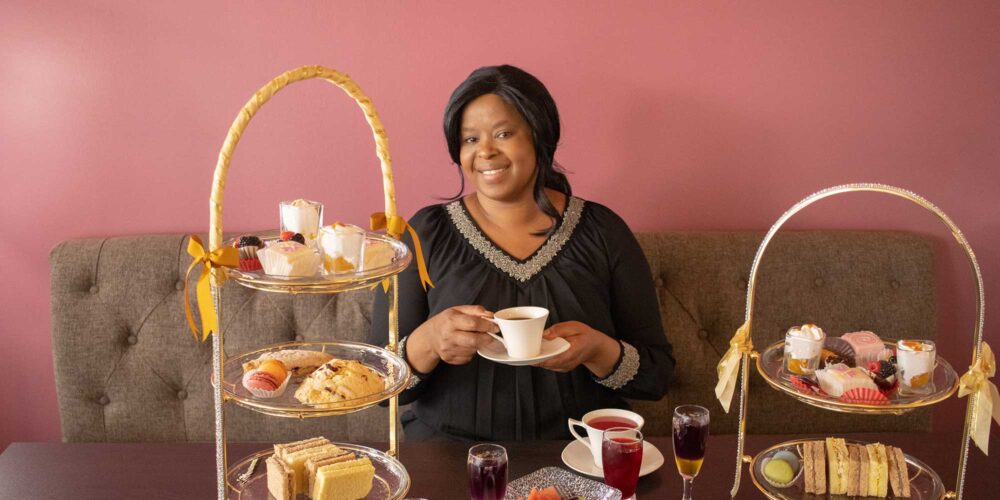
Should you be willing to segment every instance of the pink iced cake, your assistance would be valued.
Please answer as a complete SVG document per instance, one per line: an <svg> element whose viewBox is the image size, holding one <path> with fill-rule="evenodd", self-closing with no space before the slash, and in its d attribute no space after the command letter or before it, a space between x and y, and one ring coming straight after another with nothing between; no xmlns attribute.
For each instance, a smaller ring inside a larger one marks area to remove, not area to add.
<svg viewBox="0 0 1000 500"><path fill-rule="evenodd" d="M859 331L844 334L840 337L849 343L853 349L855 354L855 362L857 366L868 366L870 362L879 360L879 355L885 347L881 339L871 331Z"/></svg>

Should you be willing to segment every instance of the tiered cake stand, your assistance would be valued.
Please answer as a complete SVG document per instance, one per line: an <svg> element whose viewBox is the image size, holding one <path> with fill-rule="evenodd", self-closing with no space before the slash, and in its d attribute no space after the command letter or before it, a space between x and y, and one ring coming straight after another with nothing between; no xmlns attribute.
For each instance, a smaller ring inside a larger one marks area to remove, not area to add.
<svg viewBox="0 0 1000 500"><path fill-rule="evenodd" d="M769 499L806 498L794 494L790 497L775 490L762 481L762 462L758 459L779 449L794 449L799 441L778 444L754 457L744 454L747 408L749 368L750 360L755 360L758 372L771 387L807 404L834 411L859 414L900 414L945 400L955 394L960 380L954 369L939 354L935 371L933 393L917 397L893 397L887 405L848 404L829 398L801 393L781 375L783 341L767 347L763 353L753 351L751 338L755 289L760 262L769 243L781 226L794 215L806 207L824 198L846 193L869 192L888 194L906 199L934 213L950 230L960 246L964 249L976 278L977 312L973 366L980 366L983 349L983 327L984 301L982 279L978 263L972 250L962 233L944 212L920 196L896 187L877 184L849 184L824 189L803 199L782 215L766 234L757 251L750 272L745 313L745 322L732 341L730 352L738 355L739 364L735 376L739 376L739 421L735 478L731 494L734 498L739 489L743 463L750 464L750 474L754 483ZM925 464L910 456L905 457L911 474L919 473L911 484L917 498L962 498L973 420L979 405L979 392L974 390L968 398L956 487L954 491L945 491L937 474ZM724 359L720 366L720 392L724 381L722 376Z"/></svg>
<svg viewBox="0 0 1000 500"><path fill-rule="evenodd" d="M231 467L228 460L224 405L228 401L265 414L278 417L303 418L339 415L358 411L389 400L388 450L383 451L347 443L336 443L341 447L370 458L377 469L371 497L399 499L409 490L410 479L405 469L397 459L398 445L398 395L407 385L410 375L408 365L397 353L398 329L397 276L411 261L409 250L390 229L388 235L367 233L365 264L361 272L302 278L285 278L215 266L211 267L211 301L216 315L220 314L222 285L228 278L248 287L272 293L300 294L335 293L388 283L389 344L386 348L347 341L315 342L296 342L270 346L227 359L224 352L224 335L222 330L211 332L213 343L213 372L218 498L268 498L263 460L272 450L265 450L244 458ZM245 391L239 381L242 374L241 362L255 358L266 351L286 348L309 349L327 352L336 358L357 360L382 374L386 380L386 389L372 396L323 405L304 405L291 398L291 388L281 397L270 400L256 399ZM385 199L385 220L397 220L395 193L386 134L371 101L347 75L321 66L306 66L283 73L266 84L245 104L232 124L220 153L214 175L210 204L210 228L208 252L213 252L233 243L224 241L222 221L224 189L231 158L242 133L257 111L276 93L292 83L315 78L323 79L337 86L357 102L374 134L377 155L380 161ZM248 482L237 481L237 476L249 468L255 458L261 462ZM277 233L258 234L264 240L277 238Z"/></svg>

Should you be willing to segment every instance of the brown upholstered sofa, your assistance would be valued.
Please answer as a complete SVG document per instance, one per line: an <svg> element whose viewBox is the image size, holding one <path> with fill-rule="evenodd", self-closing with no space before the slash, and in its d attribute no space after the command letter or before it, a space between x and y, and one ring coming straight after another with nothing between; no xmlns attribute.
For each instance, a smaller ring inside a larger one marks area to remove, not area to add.
<svg viewBox="0 0 1000 500"><path fill-rule="evenodd" d="M189 262L183 235L153 235L65 241L51 252L52 324L56 379L63 437L67 441L204 441L213 439L213 411L209 384L211 344L194 341L182 313L183 274ZM753 340L759 349L782 337L788 326L811 321L833 334L867 328L888 337L934 338L935 316L931 242L912 234L888 232L793 232L779 235L769 248L760 270ZM679 403L699 403L712 410L712 433L736 432L736 412L725 414L714 398L715 367L735 329L743 322L747 277L761 233L676 233L638 234L651 266L667 336L673 345L678 370L666 398L657 402L634 402L634 408L646 417L648 435L669 435L671 409ZM324 296L287 296L257 292L229 282L223 292L222 321L228 355L275 343L293 340L364 339L370 320L371 291ZM754 372L751 387L748 432L761 433L930 430L930 413L926 410L899 417L843 415L811 408L771 389ZM236 441L284 440L316 434L351 441L385 441L387 409L374 408L342 417L300 420L269 417L227 404L229 439Z"/></svg>

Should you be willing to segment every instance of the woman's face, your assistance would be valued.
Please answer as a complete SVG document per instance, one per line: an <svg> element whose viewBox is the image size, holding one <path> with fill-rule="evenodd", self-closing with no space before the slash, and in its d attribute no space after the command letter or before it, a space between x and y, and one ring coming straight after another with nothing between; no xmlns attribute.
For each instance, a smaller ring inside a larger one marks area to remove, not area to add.
<svg viewBox="0 0 1000 500"><path fill-rule="evenodd" d="M495 94L485 94L467 104L462 114L460 159L463 173L479 194L496 201L516 201L524 198L533 199L532 193L536 170L536 156L530 126L514 107Z"/></svg>

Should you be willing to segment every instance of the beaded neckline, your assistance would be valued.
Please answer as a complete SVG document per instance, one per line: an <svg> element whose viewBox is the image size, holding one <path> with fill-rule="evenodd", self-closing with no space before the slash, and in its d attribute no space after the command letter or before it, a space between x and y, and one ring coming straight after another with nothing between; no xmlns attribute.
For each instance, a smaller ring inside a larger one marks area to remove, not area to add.
<svg viewBox="0 0 1000 500"><path fill-rule="evenodd" d="M570 197L563 215L562 223L534 254L522 261L516 259L493 243L478 227L467 212L461 200L457 200L446 205L451 220L462 235L483 257L497 268L519 282L527 282L538 274L554 259L569 240L580 220L585 201L579 198Z"/></svg>

